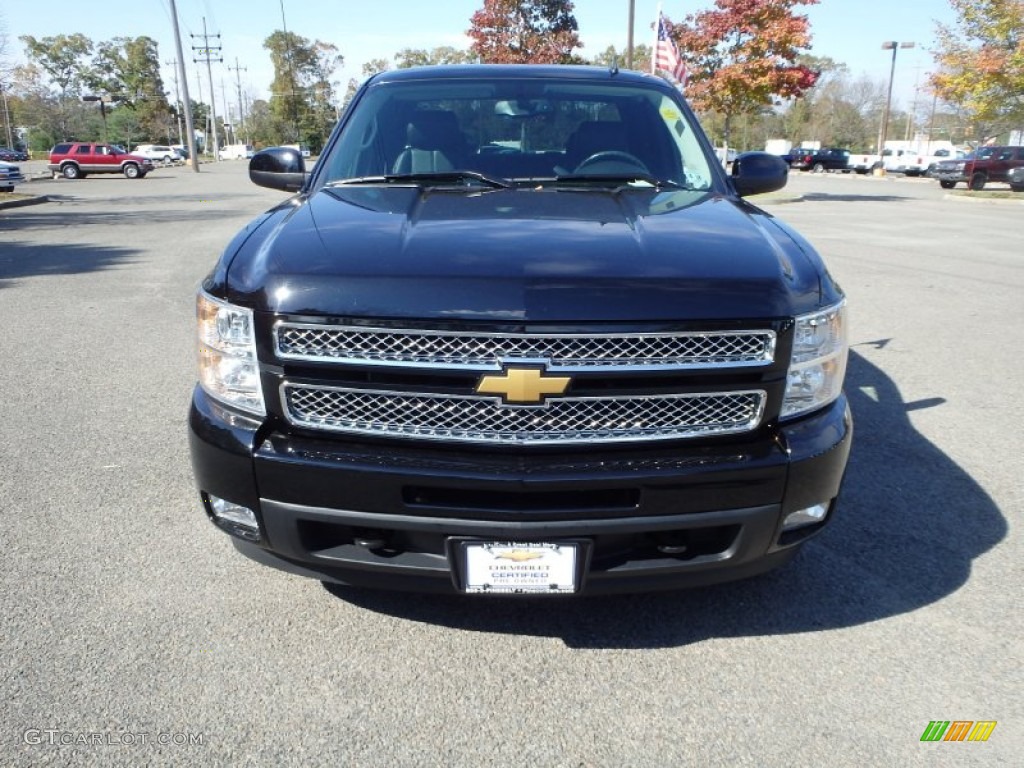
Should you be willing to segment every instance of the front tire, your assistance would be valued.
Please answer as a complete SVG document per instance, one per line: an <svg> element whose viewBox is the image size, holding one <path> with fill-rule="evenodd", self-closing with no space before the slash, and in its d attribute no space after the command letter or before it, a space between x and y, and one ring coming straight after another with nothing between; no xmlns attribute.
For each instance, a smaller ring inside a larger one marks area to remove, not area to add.
<svg viewBox="0 0 1024 768"><path fill-rule="evenodd" d="M957 182L946 180L940 180L939 183L941 188L946 189L953 189Z"/></svg>
<svg viewBox="0 0 1024 768"><path fill-rule="evenodd" d="M140 177L139 167L133 163L129 163L124 166L123 171L124 175L129 179L135 179Z"/></svg>
<svg viewBox="0 0 1024 768"><path fill-rule="evenodd" d="M65 179L73 180L78 179L80 175L80 172L78 166L71 164L67 164L60 170Z"/></svg>
<svg viewBox="0 0 1024 768"><path fill-rule="evenodd" d="M987 179L986 175L982 173L976 173L970 178L969 186L971 190L978 191L984 189Z"/></svg>

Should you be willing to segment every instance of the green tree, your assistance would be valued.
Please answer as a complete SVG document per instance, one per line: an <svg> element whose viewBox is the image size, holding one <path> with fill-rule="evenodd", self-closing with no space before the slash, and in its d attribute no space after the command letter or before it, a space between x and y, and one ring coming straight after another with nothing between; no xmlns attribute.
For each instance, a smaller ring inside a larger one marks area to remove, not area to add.
<svg viewBox="0 0 1024 768"><path fill-rule="evenodd" d="M580 63L573 51L583 46L579 39L577 22L573 14L574 4L571 0L484 0L484 6L474 13L470 20L471 26L467 33L473 41L471 48L473 54L486 63Z"/></svg>
<svg viewBox="0 0 1024 768"><path fill-rule="evenodd" d="M621 69L626 69L626 50L617 50L615 46L608 46L604 51L596 55L589 63L596 65L609 67L616 62ZM651 72L651 49L649 45L634 45L632 71Z"/></svg>
<svg viewBox="0 0 1024 768"><path fill-rule="evenodd" d="M116 103L133 112L144 138L157 139L167 135L172 115L171 108L166 97L160 73L160 64L157 43L151 38L143 36L138 38L117 37L99 44L90 71L89 82L94 91L111 95Z"/></svg>
<svg viewBox="0 0 1024 768"><path fill-rule="evenodd" d="M385 59L378 58L372 59L364 63L361 69L361 79L350 78L347 84L346 91L343 98L342 105L343 109L347 107L358 90L361 83L373 75L390 69L390 63Z"/></svg>
<svg viewBox="0 0 1024 768"><path fill-rule="evenodd" d="M119 145L126 149L130 150L147 139L151 138L135 110L125 105L114 107L107 119L107 138L110 143Z"/></svg>
<svg viewBox="0 0 1024 768"><path fill-rule="evenodd" d="M82 130L85 120L85 112L80 101L84 86L90 77L90 68L88 58L92 54L93 44L89 37L79 33L69 35L57 35L38 39L32 36L23 36L19 39L24 43L27 59L47 74L52 88L56 90L56 121L58 138L68 138Z"/></svg>
<svg viewBox="0 0 1024 768"><path fill-rule="evenodd" d="M779 99L796 98L816 83L818 73L799 63L797 57L810 46L809 24L806 16L793 13L796 6L816 4L819 0L716 0L714 8L690 15L680 24L666 23L690 72L685 94L699 111L722 114L724 140L729 141L731 119L737 116L758 113Z"/></svg>
<svg viewBox="0 0 1024 768"><path fill-rule="evenodd" d="M419 66L460 64L473 63L476 59L475 55L468 51L459 49L449 46L440 46L430 50L405 48L395 54L394 58L397 69L409 68Z"/></svg>
<svg viewBox="0 0 1024 768"><path fill-rule="evenodd" d="M250 104L246 122L247 129L255 145L259 147L271 146L280 143L280 136L277 132L275 121L268 102L262 99L256 99Z"/></svg>
<svg viewBox="0 0 1024 768"><path fill-rule="evenodd" d="M1024 0L950 0L958 18L955 26L938 25L934 57L938 70L932 77L932 84L939 97L954 105L974 124L977 138L989 138L1009 128L1024 128Z"/></svg>
<svg viewBox="0 0 1024 768"><path fill-rule="evenodd" d="M343 63L343 57L334 45L317 40L313 41L290 32L276 31L264 41L264 46L270 53L275 72L269 106L276 130L289 143L298 141L308 144L314 153L321 148L337 116L335 103L337 83L332 79L334 71Z"/></svg>

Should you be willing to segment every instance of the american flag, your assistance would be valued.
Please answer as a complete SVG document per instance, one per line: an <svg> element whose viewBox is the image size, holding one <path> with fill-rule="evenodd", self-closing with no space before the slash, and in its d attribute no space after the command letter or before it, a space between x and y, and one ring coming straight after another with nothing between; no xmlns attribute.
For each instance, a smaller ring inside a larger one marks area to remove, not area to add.
<svg viewBox="0 0 1024 768"><path fill-rule="evenodd" d="M670 37L664 22L663 16L659 15L657 33L657 40L655 54L655 63L657 68L669 74L681 85L685 85L687 74L686 66L679 54L678 49Z"/></svg>

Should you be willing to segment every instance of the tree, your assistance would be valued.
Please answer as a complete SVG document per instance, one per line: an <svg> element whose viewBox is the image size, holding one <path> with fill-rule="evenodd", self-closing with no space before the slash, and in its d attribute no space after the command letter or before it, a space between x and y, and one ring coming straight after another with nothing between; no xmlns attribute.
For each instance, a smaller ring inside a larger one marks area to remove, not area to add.
<svg viewBox="0 0 1024 768"><path fill-rule="evenodd" d="M99 43L88 78L89 85L99 93L111 95L116 103L131 111L135 118L130 127L146 138L153 139L167 135L172 113L165 94L160 72L160 63L157 44L151 37L142 36L137 38L119 37Z"/></svg>
<svg viewBox="0 0 1024 768"><path fill-rule="evenodd" d="M387 60L378 58L379 59L372 59L364 63L361 70L362 79L350 78L348 82L345 94L342 103L342 109L346 108L354 97L360 86L361 82L376 74L390 69L390 64Z"/></svg>
<svg viewBox="0 0 1024 768"><path fill-rule="evenodd" d="M773 104L776 99L797 98L816 83L818 73L797 62L799 54L810 46L808 17L792 13L795 6L816 4L819 0L716 0L714 8L689 15L679 24L666 23L690 71L685 94L698 111L720 113L724 120L724 137L728 143L731 119L739 115L754 114Z"/></svg>
<svg viewBox="0 0 1024 768"><path fill-rule="evenodd" d="M471 52L448 46L441 46L430 50L405 48L395 54L394 59L396 63L396 68L401 69L419 66L463 64L475 62L475 57Z"/></svg>
<svg viewBox="0 0 1024 768"><path fill-rule="evenodd" d="M617 63L620 68L626 69L626 50L619 51L614 46L610 46L593 58L590 63L597 65L610 67L613 63ZM632 70L642 72L651 72L651 48L646 45L634 45Z"/></svg>
<svg viewBox="0 0 1024 768"><path fill-rule="evenodd" d="M471 16L471 27L467 33L473 41L471 49L484 63L579 63L572 51L582 47L578 33L578 26L573 13L574 5L571 0L484 0L484 6Z"/></svg>
<svg viewBox="0 0 1024 768"><path fill-rule="evenodd" d="M949 0L959 17L956 26L938 25L934 57L938 70L930 79L939 97L961 109L974 124L979 138L987 138L1009 128L1024 128L1024 0Z"/></svg>
<svg viewBox="0 0 1024 768"><path fill-rule="evenodd" d="M264 42L264 47L270 52L275 74L271 89L270 109L277 132L291 142L300 141L310 145L311 151L318 151L323 144L336 117L335 100L336 83L331 79L335 70L343 63L343 57L334 45L317 40L313 42L292 32L275 31Z"/></svg>
<svg viewBox="0 0 1024 768"><path fill-rule="evenodd" d="M125 105L114 108L107 120L108 132L108 138L111 143L120 145L129 150L138 145L143 139L151 138L135 110Z"/></svg>
<svg viewBox="0 0 1024 768"><path fill-rule="evenodd" d="M49 80L57 90L57 138L69 138L80 126L84 111L79 100L82 90L91 73L87 59L93 52L93 42L83 34L76 33L71 35L59 35L37 39L32 36L23 36L19 39L25 44L27 58L49 76Z"/></svg>

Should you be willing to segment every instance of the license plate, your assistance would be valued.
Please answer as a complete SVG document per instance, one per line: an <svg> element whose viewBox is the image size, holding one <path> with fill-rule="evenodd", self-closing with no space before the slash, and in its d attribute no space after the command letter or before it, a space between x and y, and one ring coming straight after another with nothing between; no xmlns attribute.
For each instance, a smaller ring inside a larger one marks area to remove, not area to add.
<svg viewBox="0 0 1024 768"><path fill-rule="evenodd" d="M526 594L564 594L578 591L580 548L578 542L546 543L491 542L462 541L461 546L464 570L463 589L467 593Z"/></svg>

